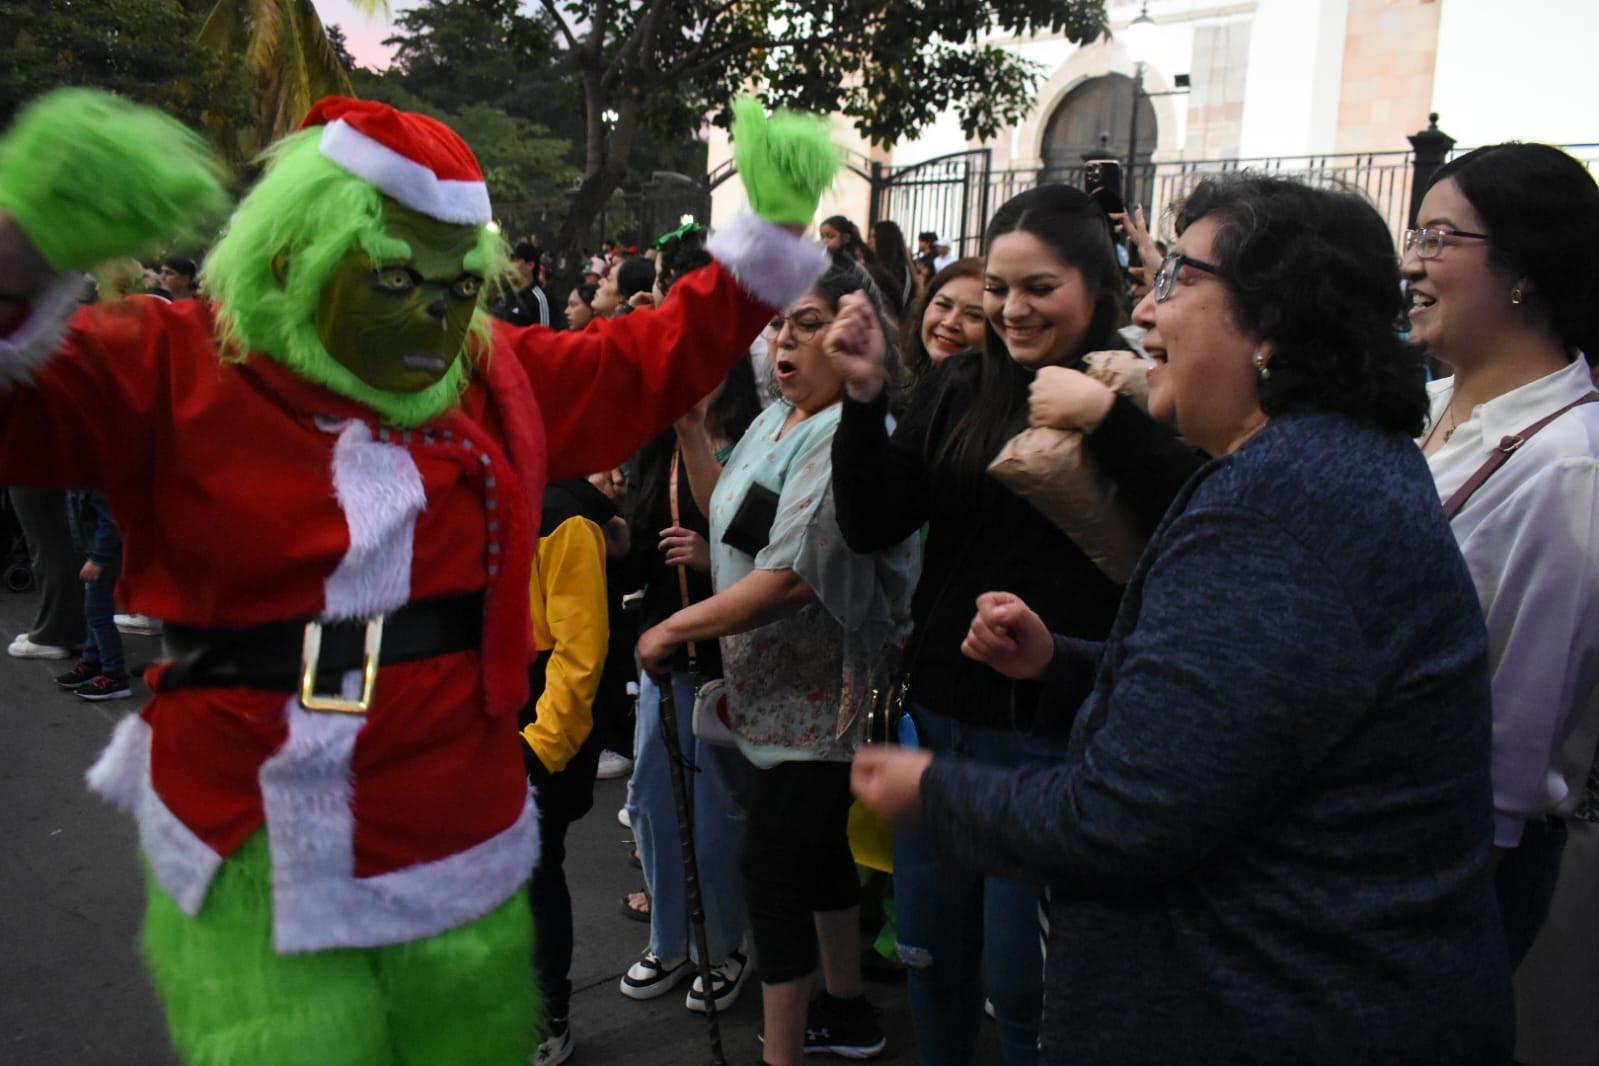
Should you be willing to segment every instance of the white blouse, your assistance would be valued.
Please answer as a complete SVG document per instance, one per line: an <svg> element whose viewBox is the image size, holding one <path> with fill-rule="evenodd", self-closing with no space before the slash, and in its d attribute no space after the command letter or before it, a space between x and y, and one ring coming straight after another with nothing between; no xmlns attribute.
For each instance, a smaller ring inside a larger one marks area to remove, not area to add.
<svg viewBox="0 0 1599 1066"><path fill-rule="evenodd" d="M1471 497L1452 524L1486 614L1494 706L1492 767L1496 845L1509 848L1519 843L1524 822L1551 814L1570 815L1578 805L1599 735L1599 487L1599 403L1577 407L1541 430ZM1441 497L1446 500L1487 460L1495 445L1594 389L1588 360L1581 356L1569 366L1475 407L1428 460ZM1453 395L1452 378L1429 384L1431 422L1441 417Z"/></svg>

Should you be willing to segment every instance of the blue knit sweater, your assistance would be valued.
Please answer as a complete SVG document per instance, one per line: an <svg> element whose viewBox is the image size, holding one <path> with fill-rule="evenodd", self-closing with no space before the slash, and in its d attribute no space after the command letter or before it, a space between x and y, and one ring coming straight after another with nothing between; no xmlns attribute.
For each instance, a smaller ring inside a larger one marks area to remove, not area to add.
<svg viewBox="0 0 1599 1066"><path fill-rule="evenodd" d="M925 825L943 848L970 866L1052 885L1043 1061L1047 1063L1496 1064L1508 1061L1511 1020L1507 970L1491 888L1490 696L1481 610L1421 454L1407 438L1320 414L1278 417L1236 453L1207 465L1180 493L1138 567L1106 644L1059 640L1047 691L1077 693L1091 670L1094 690L1079 712L1065 763L1016 773L939 758L923 779Z"/></svg>

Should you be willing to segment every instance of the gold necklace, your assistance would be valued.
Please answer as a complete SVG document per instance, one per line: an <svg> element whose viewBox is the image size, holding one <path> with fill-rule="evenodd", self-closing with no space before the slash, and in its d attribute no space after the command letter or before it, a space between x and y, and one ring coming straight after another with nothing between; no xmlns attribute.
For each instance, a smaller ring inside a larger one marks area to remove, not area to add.
<svg viewBox="0 0 1599 1066"><path fill-rule="evenodd" d="M1457 419L1453 407L1452 399L1446 410L1450 420L1449 427L1444 431L1443 442L1447 445L1457 427Z"/></svg>
<svg viewBox="0 0 1599 1066"><path fill-rule="evenodd" d="M1449 419L1449 424L1443 433L1442 444L1448 444L1457 427L1457 421L1453 407L1453 400L1452 396L1445 413ZM1442 423L1441 419L1432 425L1423 444L1424 450Z"/></svg>

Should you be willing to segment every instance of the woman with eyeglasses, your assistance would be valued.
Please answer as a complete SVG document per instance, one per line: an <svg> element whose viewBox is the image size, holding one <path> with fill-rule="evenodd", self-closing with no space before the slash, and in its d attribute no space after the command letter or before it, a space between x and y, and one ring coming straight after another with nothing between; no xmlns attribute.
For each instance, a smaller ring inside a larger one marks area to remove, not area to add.
<svg viewBox="0 0 1599 1066"><path fill-rule="evenodd" d="M1421 360L1392 330L1401 306L1397 260L1385 222L1359 195L1253 176L1200 184L1180 210L1173 249L1134 318L1149 331L1151 410L1215 457L1184 486L1140 561L1109 639L1097 644L1059 634L1013 593L983 595L963 649L1010 677L1038 679L1057 714L1091 684L1062 763L1020 775L940 753L872 747L856 758L855 791L889 821L919 822L947 856L982 870L1050 881L1047 1010L1042 1059L1046 1064L1504 1064L1510 1052L1508 971L1492 897L1487 640L1473 588L1413 436L1427 413Z"/></svg>
<svg viewBox="0 0 1599 1066"><path fill-rule="evenodd" d="M1588 356L1599 351L1599 269L1590 252L1599 245L1599 187L1583 164L1547 144L1504 144L1471 151L1440 169L1422 201L1416 228L1405 235L1403 270L1411 288L1411 338L1454 372L1430 385L1429 423L1420 440L1475 583L1488 626L1494 707L1493 779L1498 898L1513 965L1539 941L1540 956L1518 980L1518 1059L1537 1064L1589 1061L1599 1042L1599 1021L1588 1008L1568 1009L1586 989L1590 1006L1599 991L1599 917L1592 903L1599 888L1599 824L1576 817L1599 739L1599 410ZM1563 903L1546 935L1539 938L1559 872ZM1488 460L1509 451L1508 461L1472 491Z"/></svg>
<svg viewBox="0 0 1599 1066"><path fill-rule="evenodd" d="M841 527L852 549L869 552L926 527L925 555L903 667L908 689L899 735L929 751L962 755L1011 771L1055 764L1063 757L1076 703L1046 706L1036 681L1012 679L959 653L974 601L987 590L1025 593L1056 630L1087 639L1104 639L1123 592L1049 518L987 474L988 465L1031 418L1029 394L1049 376L1061 376L1060 428L1084 428L1086 450L1148 533L1198 462L1191 450L1134 405L1079 372L1087 353L1121 347L1121 278L1106 215L1085 192L1058 184L1024 192L1003 205L989 224L980 274L985 341L975 354L946 359L922 375L892 436L883 425L885 371L878 351L839 355L848 386L833 451L833 481ZM972 1062L986 997L993 1003L1006 1066L1035 1064L1043 1005L1038 879L981 875L954 862L918 831L895 835L894 871L898 949L906 963L919 1052L924 1066L965 1066Z"/></svg>
<svg viewBox="0 0 1599 1066"><path fill-rule="evenodd" d="M768 337L782 399L762 412L733 451L710 496L710 556L715 595L678 612L642 635L637 649L646 670L656 670L686 644L720 642L730 719L739 752L756 767L741 865L764 1013L763 1061L771 1066L797 1066L807 1052L866 1059L882 1051L885 1040L861 988L860 884L847 837L849 763L870 698L870 674L908 619L910 591L917 571L916 541L908 536L869 554L852 553L838 529L831 480L831 442L839 421L842 380L823 348L832 325L851 311L881 331L884 317L875 289L858 263L837 252L832 267L809 293L772 322ZM823 995L811 1005L812 979L820 969Z"/></svg>

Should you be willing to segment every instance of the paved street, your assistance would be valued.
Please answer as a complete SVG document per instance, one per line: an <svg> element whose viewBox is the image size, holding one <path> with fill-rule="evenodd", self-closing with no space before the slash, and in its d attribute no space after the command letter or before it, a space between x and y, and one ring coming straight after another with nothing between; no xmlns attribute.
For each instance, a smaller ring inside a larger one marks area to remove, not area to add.
<svg viewBox="0 0 1599 1066"><path fill-rule="evenodd" d="M136 700L92 705L56 690L51 679L63 664L0 657L0 836L9 854L0 866L0 1062L25 1066L175 1066L160 1013L135 949L144 896L131 821L87 792L81 778L120 717L138 706ZM594 812L571 832L569 862L577 930L573 1023L578 1042L575 1066L634 1062L662 1066L700 1066L709 1061L704 1021L684 1009L680 993L642 1004L626 1000L616 991L617 979L647 938L646 928L619 915L619 899L641 881L626 861L625 831L613 819L623 797L624 781L600 782ZM753 979L725 1020L724 1039L730 1066L758 1062L759 994ZM903 986L873 984L867 993L882 1009L890 1046L878 1062L904 1064L915 1062ZM33 597L0 592L0 636L8 641L32 619ZM126 637L132 663L146 662L159 652L156 639ZM999 1062L992 1027L987 1026L980 1063Z"/></svg>

